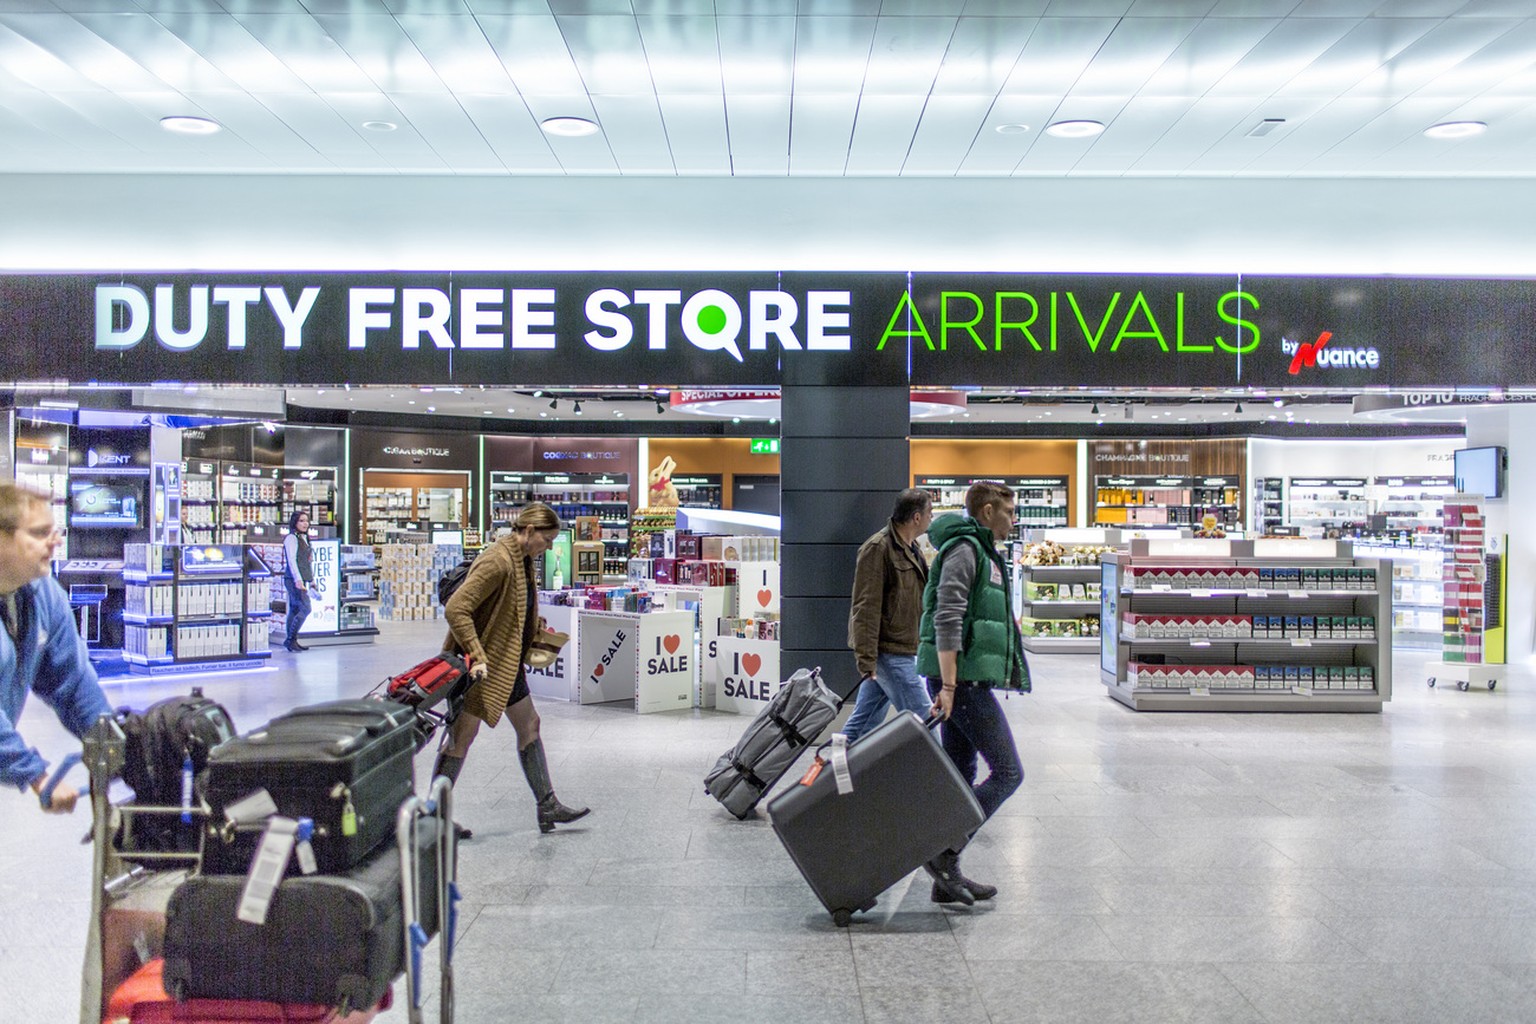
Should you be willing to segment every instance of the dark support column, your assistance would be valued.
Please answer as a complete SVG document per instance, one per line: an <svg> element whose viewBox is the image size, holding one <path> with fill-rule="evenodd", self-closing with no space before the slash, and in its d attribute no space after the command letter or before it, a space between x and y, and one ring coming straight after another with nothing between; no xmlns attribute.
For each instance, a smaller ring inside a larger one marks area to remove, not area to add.
<svg viewBox="0 0 1536 1024"><path fill-rule="evenodd" d="M782 545L781 550L781 673L787 678L796 668L821 666L826 683L841 694L852 690L858 681L852 653L847 646L847 625L853 569L858 546L887 521L897 493L909 485L909 387L797 383L788 364L782 389L781 442Z"/></svg>

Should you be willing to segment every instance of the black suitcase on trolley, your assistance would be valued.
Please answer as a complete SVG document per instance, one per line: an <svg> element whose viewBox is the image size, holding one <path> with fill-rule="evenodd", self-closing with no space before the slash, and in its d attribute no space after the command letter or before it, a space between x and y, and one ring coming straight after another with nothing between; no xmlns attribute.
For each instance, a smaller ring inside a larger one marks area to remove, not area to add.
<svg viewBox="0 0 1536 1024"><path fill-rule="evenodd" d="M396 977L406 968L400 850L394 842L383 844L356 868L338 875L302 875L283 879L275 892L264 925L250 924L236 919L246 877L234 875L194 875L175 889L168 903L164 947L164 981L167 992L176 997L314 1004L356 1008L376 1006ZM437 826L430 819L421 823L417 835L419 923L434 935L438 919Z"/></svg>
<svg viewBox="0 0 1536 1024"><path fill-rule="evenodd" d="M927 726L912 713L901 713L847 747L848 768L853 792L839 793L832 764L826 765L808 785L795 785L776 796L767 807L773 829L809 884L839 926L846 926L852 913L873 908L877 895L947 848L958 846L984 822L984 815L972 792Z"/></svg>
<svg viewBox="0 0 1536 1024"><path fill-rule="evenodd" d="M766 793L816 739L836 716L842 700L825 685L818 669L796 671L749 725L734 747L722 754L704 780L705 789L738 819L746 819Z"/></svg>
<svg viewBox="0 0 1536 1024"><path fill-rule="evenodd" d="M244 875L249 869L264 829L262 821L234 828L225 819L229 806L261 788L270 794L281 816L312 819L315 827L312 845L320 873L346 871L394 836L396 810L414 792L415 711L407 706L376 700L344 700L294 709L257 730L224 743L209 755L205 798L213 812L203 841L203 873ZM289 874L297 872L296 863L290 861Z"/></svg>

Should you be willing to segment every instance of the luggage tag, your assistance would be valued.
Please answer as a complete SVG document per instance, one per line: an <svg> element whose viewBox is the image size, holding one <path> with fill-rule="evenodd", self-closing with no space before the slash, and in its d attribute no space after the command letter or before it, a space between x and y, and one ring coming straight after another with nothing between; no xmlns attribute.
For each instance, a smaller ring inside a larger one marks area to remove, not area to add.
<svg viewBox="0 0 1536 1024"><path fill-rule="evenodd" d="M246 881L237 912L237 918L241 921L258 925L264 924L275 892L284 874L295 844L298 826L297 820L280 816L272 816L269 820Z"/></svg>
<svg viewBox="0 0 1536 1024"><path fill-rule="evenodd" d="M809 786L813 784L827 764L829 762L818 754L804 775L799 781L799 785L805 786Z"/></svg>
<svg viewBox="0 0 1536 1024"><path fill-rule="evenodd" d="M278 808L268 791L263 788L256 790L225 808L226 821L230 827L246 824L253 824L277 814Z"/></svg>
<svg viewBox="0 0 1536 1024"><path fill-rule="evenodd" d="M314 833L314 823L312 819L306 817L298 818L295 839L295 852L301 873L307 875L316 874L318 867L311 841Z"/></svg>
<svg viewBox="0 0 1536 1024"><path fill-rule="evenodd" d="M191 809L192 805L193 779L194 775L191 757L188 753L184 759L181 776L181 822L186 823L191 823L192 819Z"/></svg>
<svg viewBox="0 0 1536 1024"><path fill-rule="evenodd" d="M853 785L847 759L847 747L848 741L846 735L841 733L834 733L831 738L831 762L838 792L842 795L847 795L855 790Z"/></svg>

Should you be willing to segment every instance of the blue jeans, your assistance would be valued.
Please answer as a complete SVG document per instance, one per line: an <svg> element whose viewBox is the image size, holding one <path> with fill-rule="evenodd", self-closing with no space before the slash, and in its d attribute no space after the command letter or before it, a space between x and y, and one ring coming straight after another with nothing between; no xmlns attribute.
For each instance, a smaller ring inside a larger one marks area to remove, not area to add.
<svg viewBox="0 0 1536 1024"><path fill-rule="evenodd" d="M1022 783L1023 773L1013 735L992 688L961 682L956 687L951 715L940 728L942 745L963 778L972 785L974 794L986 817L990 818L996 810ZM989 776L977 786L978 755L987 762ZM941 688L941 680L933 678L928 681L929 693L936 698Z"/></svg>
<svg viewBox="0 0 1536 1024"><path fill-rule="evenodd" d="M307 588L295 584L290 575L285 580L287 605L285 643L291 645L297 641L299 630L311 611L311 599Z"/></svg>
<svg viewBox="0 0 1536 1024"><path fill-rule="evenodd" d="M875 678L863 680L859 689L854 710L842 730L851 743L883 721L889 706L894 705L898 711L910 711L925 719L931 702L916 672L914 655L878 654Z"/></svg>

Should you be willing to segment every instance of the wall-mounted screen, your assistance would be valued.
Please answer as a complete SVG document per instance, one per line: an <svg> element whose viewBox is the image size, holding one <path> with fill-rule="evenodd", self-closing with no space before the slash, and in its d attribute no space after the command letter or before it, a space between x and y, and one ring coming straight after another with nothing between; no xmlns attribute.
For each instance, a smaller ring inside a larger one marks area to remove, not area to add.
<svg viewBox="0 0 1536 1024"><path fill-rule="evenodd" d="M1502 447L1480 447L1456 450L1454 454L1454 475L1456 488L1460 493L1479 494L1487 498L1499 498L1504 496L1506 449Z"/></svg>
<svg viewBox="0 0 1536 1024"><path fill-rule="evenodd" d="M107 481L72 479L70 483L70 527L79 527L135 529L144 527L145 481Z"/></svg>

